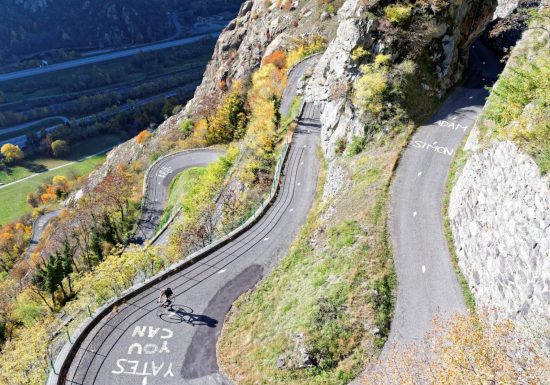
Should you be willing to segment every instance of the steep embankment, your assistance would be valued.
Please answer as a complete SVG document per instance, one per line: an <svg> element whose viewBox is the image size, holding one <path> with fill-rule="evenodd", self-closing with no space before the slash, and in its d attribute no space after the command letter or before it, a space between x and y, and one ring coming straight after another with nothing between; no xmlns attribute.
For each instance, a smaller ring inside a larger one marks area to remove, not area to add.
<svg viewBox="0 0 550 385"><path fill-rule="evenodd" d="M482 115L468 141L463 158L468 158L454 185L450 199L449 215L459 264L468 282L479 309L496 308L495 316L521 321L550 313L550 193L547 174L550 168L550 125L548 121L550 100L550 73L549 36L535 29L527 31L520 43L516 46L504 72L492 91Z"/></svg>

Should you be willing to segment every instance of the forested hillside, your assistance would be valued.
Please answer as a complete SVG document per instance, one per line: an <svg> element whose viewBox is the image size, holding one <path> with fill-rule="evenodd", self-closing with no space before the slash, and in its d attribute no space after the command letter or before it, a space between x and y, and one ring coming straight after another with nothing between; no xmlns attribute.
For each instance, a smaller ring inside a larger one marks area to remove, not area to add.
<svg viewBox="0 0 550 385"><path fill-rule="evenodd" d="M0 8L2 12L2 21L0 25L0 63L9 60L18 60L35 53L55 49L98 49L115 47L131 44L140 44L167 38L177 34L180 29L192 33L190 29L200 16L207 16L229 10L235 11L240 4L240 0L223 1L219 0L195 1L161 0L97 0L89 1L51 0L0 0Z"/></svg>

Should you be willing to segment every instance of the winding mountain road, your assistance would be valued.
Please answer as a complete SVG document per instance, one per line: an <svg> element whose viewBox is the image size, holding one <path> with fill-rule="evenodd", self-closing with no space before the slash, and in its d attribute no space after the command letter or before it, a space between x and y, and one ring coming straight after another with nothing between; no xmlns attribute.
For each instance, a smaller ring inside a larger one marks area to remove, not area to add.
<svg viewBox="0 0 550 385"><path fill-rule="evenodd" d="M150 239L155 233L164 210L166 201L168 197L170 183L174 178L178 174L186 169L193 167L203 167L213 162L224 153L222 150L210 149L201 149L171 154L158 160L151 166L146 175L145 188L142 206L142 214L139 223L137 232L135 236L140 242Z"/></svg>
<svg viewBox="0 0 550 385"><path fill-rule="evenodd" d="M30 255L35 248L39 241L46 227L50 221L54 218L58 216L61 211L62 210L58 209L45 214L39 217L33 224L32 234L30 244L25 253L26 256Z"/></svg>
<svg viewBox="0 0 550 385"><path fill-rule="evenodd" d="M238 296L255 285L262 277L276 266L280 258L284 256L305 220L315 196L319 166L317 151L319 140L319 111L312 105L305 105L283 169L282 185L275 200L260 219L244 232L185 269L170 276L154 286L139 293L98 322L78 347L76 354L65 362L67 370L55 384L109 385L128 384L152 385L183 384L190 385L231 384L218 370L216 358L216 344L225 315ZM172 312L158 316L157 300L159 289L171 286L176 295ZM304 71L309 65L303 65L294 70ZM295 91L286 93L294 98ZM310 59L307 63L312 64L317 59Z"/></svg>
<svg viewBox="0 0 550 385"><path fill-rule="evenodd" d="M470 50L470 76L466 83L451 94L428 124L419 128L411 140L400 161L392 188L391 212L391 232L398 283L397 303L389 339L384 352L394 345L402 345L422 338L431 328L431 321L438 315L445 316L466 310L463 297L451 260L443 225L442 209L444 191L451 161L466 134L470 130L481 111L488 93L483 87L493 83L502 67L492 53L477 41Z"/></svg>

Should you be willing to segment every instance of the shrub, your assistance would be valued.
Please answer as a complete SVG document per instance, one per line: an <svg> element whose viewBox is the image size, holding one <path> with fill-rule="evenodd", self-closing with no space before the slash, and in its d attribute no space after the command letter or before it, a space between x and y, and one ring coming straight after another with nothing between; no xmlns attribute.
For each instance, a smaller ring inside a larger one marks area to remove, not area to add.
<svg viewBox="0 0 550 385"><path fill-rule="evenodd" d="M351 57L354 62L360 62L370 55L370 52L366 50L361 46L357 47L352 51Z"/></svg>
<svg viewBox="0 0 550 385"><path fill-rule="evenodd" d="M52 141L51 147L53 156L57 158L67 154L69 151L69 144L64 140L57 140L53 142Z"/></svg>
<svg viewBox="0 0 550 385"><path fill-rule="evenodd" d="M377 66L381 66L390 64L389 63L391 58L390 55L380 54L378 54L375 58L374 63Z"/></svg>
<svg viewBox="0 0 550 385"><path fill-rule="evenodd" d="M364 150L366 143L366 141L364 137L360 136L354 136L348 148L348 153L350 156L354 156L359 154L360 153Z"/></svg>
<svg viewBox="0 0 550 385"><path fill-rule="evenodd" d="M341 137L337 139L335 143L335 153L340 155L344 153L345 150L347 145L347 141L346 138L342 137Z"/></svg>
<svg viewBox="0 0 550 385"><path fill-rule="evenodd" d="M314 35L304 39L298 39L293 42L294 48L288 53L287 58L287 66L291 67L306 57L322 51L326 49L327 44L327 40L322 36L318 35Z"/></svg>
<svg viewBox="0 0 550 385"><path fill-rule="evenodd" d="M141 145L151 136L151 133L147 130L142 130L136 137L136 142Z"/></svg>
<svg viewBox="0 0 550 385"><path fill-rule="evenodd" d="M404 25L410 18L412 14L412 7L409 5L404 5L394 4L386 7L384 11L387 18L393 23L399 25Z"/></svg>
<svg viewBox="0 0 550 385"><path fill-rule="evenodd" d="M190 119L185 119L180 122L180 129L183 134L185 138L189 136L192 133L194 124L192 120Z"/></svg>
<svg viewBox="0 0 550 385"><path fill-rule="evenodd" d="M383 107L382 103L385 97L388 86L387 71L383 68L378 68L368 65L366 65L361 67L363 74L357 81L355 85L355 101L361 110L372 114L376 116L381 112Z"/></svg>
<svg viewBox="0 0 550 385"><path fill-rule="evenodd" d="M286 68L287 60L286 54L283 51L279 50L274 51L274 52L267 56L262 59L262 66L269 64L274 64L277 68L282 69Z"/></svg>
<svg viewBox="0 0 550 385"><path fill-rule="evenodd" d="M528 322L529 328L514 324L511 320L494 321L485 313L481 315L457 313L448 319L441 318L434 320L432 329L426 337L409 345L389 347L383 360L371 365L372 369L366 372L365 383L383 385L388 384L446 384L451 385L474 384L544 384L548 378L548 357L542 336L548 335L548 316L530 326L533 321Z"/></svg>

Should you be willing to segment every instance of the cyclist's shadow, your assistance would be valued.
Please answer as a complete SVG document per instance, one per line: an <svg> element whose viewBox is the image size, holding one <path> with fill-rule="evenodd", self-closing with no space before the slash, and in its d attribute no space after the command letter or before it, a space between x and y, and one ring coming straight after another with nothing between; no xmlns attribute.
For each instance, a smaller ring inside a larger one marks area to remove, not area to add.
<svg viewBox="0 0 550 385"><path fill-rule="evenodd" d="M193 309L187 306L179 305L174 304L164 313L160 315L160 318L165 321L171 323L186 323L192 326L207 326L213 328L217 326L218 322L217 320L212 318L205 315L194 314Z"/></svg>

